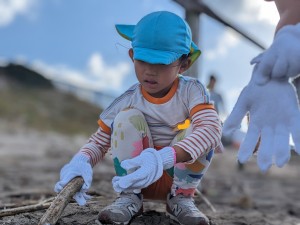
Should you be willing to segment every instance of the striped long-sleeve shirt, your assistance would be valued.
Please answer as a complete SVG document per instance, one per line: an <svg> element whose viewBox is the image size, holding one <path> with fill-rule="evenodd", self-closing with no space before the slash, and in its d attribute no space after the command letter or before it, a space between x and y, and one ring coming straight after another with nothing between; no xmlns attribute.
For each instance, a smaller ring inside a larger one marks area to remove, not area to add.
<svg viewBox="0 0 300 225"><path fill-rule="evenodd" d="M187 77L179 76L175 81L171 89L165 97L161 98L155 98L151 96L144 90L140 84L135 84L123 94L119 97L105 110L101 114L98 122L100 127L96 133L92 135L87 144L82 147L80 151L90 157L93 166L102 159L104 155L110 147L110 140L111 126L116 115L125 108L135 108L141 111L144 115L149 127L154 144L154 146L168 146L178 132L177 126L182 123L187 119L192 120L193 131L190 135L176 144L190 154L192 159L189 163L193 162L199 157L221 144L221 124L218 115L209 99L209 95L207 90L200 82L195 79Z"/></svg>

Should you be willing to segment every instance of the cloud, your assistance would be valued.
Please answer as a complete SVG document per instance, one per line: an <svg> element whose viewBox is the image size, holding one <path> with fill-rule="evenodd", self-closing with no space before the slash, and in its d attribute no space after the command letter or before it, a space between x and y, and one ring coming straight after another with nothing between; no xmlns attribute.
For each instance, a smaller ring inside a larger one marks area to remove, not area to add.
<svg viewBox="0 0 300 225"><path fill-rule="evenodd" d="M13 22L14 19L19 15L24 15L30 12L31 14L32 12L32 8L36 5L38 1L36 0L0 0L0 27L2 26L6 26Z"/></svg>
<svg viewBox="0 0 300 225"><path fill-rule="evenodd" d="M261 0L232 0L228 1L220 0L206 0L204 1L216 11L225 16L234 22L235 21L245 23L254 23L261 22L269 24L274 25L278 22L279 16L274 2L268 2Z"/></svg>
<svg viewBox="0 0 300 225"><path fill-rule="evenodd" d="M203 53L205 58L209 60L213 60L219 57L223 57L227 55L227 54L230 49L231 48L235 46L240 42L238 37L235 35L233 35L231 31L227 29L226 29L222 37L218 38L218 40L213 49L209 49L205 52Z"/></svg>
<svg viewBox="0 0 300 225"><path fill-rule="evenodd" d="M274 2L268 2L261 0L232 0L228 1L220 0L203 0L209 6L218 14L227 21L238 28L239 28L244 32L266 47L269 46L272 41L275 27L279 19L279 16ZM230 29L225 28L223 32L218 37L215 44L203 53L205 57L209 60L213 60L219 57L226 57L230 50L235 47L239 45L243 39L240 35L236 35L236 33ZM212 32L211 28L209 32Z"/></svg>
<svg viewBox="0 0 300 225"><path fill-rule="evenodd" d="M130 65L126 63L118 63L117 65L109 66L104 63L102 56L98 53L93 53L89 60L86 71L79 71L68 67L64 65L49 65L45 63L40 61L36 61L32 63L33 68L43 74L50 79L61 81L84 88L92 89L99 91L113 91L118 93L122 91L122 84L124 83L124 79L128 74L130 70Z"/></svg>
<svg viewBox="0 0 300 225"><path fill-rule="evenodd" d="M105 65L104 61L102 57L99 53L94 53L90 58L88 64L88 68L89 72L95 79L104 83L104 86L109 86L114 88L112 89L120 89L123 83L125 76L129 73L130 69L130 65L127 63L120 63L113 67L108 67L110 66Z"/></svg>
<svg viewBox="0 0 300 225"><path fill-rule="evenodd" d="M251 1L246 0L248 1L242 1L243 3L243 7L240 12L239 10L238 17L244 22L250 23L253 22L261 22L266 23L272 25L276 25L279 19L279 15L278 13L274 2L267 2L259 0ZM254 18L253 15L257 15Z"/></svg>

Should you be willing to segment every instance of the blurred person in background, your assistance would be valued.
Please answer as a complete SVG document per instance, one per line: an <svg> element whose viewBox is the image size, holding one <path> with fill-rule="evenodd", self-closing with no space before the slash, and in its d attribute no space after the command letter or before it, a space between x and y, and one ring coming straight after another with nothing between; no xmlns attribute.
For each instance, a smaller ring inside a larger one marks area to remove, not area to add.
<svg viewBox="0 0 300 225"><path fill-rule="evenodd" d="M217 90L218 80L219 80L215 74L211 73L208 80L207 87L207 88L210 94L210 98L213 103L215 108L221 119L226 117L227 115L223 97ZM237 129L230 137L228 136L222 136L222 142L224 146L225 147L229 147L238 150L245 136L245 132L239 129Z"/></svg>
<svg viewBox="0 0 300 225"><path fill-rule="evenodd" d="M216 90L217 83L217 77L213 74L212 73L209 77L209 82L208 80L207 88L210 94L210 98L213 102L216 110L219 115L226 115L226 111L223 98L221 94Z"/></svg>

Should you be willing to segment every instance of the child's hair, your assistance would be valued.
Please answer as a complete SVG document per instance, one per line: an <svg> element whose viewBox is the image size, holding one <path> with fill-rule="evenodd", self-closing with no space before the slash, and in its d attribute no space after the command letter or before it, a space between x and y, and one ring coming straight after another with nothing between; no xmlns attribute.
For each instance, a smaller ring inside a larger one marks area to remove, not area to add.
<svg viewBox="0 0 300 225"><path fill-rule="evenodd" d="M180 63L182 63L186 62L186 59L187 61L190 56L190 54L183 54L179 59Z"/></svg>

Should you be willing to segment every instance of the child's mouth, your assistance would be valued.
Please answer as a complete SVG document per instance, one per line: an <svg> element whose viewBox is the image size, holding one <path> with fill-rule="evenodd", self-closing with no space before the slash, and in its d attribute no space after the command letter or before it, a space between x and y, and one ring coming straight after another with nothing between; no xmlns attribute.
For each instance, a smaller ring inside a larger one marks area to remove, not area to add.
<svg viewBox="0 0 300 225"><path fill-rule="evenodd" d="M145 80L144 83L145 87L149 88L150 89L156 89L157 88L157 84L158 84L156 81L152 80Z"/></svg>
<svg viewBox="0 0 300 225"><path fill-rule="evenodd" d="M157 82L155 81L149 80L145 80L145 82L153 85L153 84L157 84Z"/></svg>

